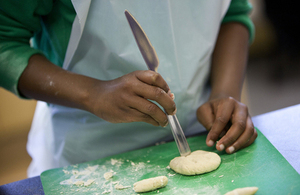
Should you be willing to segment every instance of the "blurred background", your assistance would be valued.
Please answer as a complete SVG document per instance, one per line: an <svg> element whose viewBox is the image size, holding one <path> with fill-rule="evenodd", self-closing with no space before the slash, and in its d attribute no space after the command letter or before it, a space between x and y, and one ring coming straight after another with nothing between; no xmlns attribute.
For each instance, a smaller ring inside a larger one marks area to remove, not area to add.
<svg viewBox="0 0 300 195"><path fill-rule="evenodd" d="M299 53L299 25L294 21L299 21L299 14L292 2L281 1L277 0L250 0L254 8L251 14L253 20L256 27L256 31L255 40L250 49L249 61L245 84L244 85L242 101L248 105L251 115L254 116L300 103L300 74L298 51ZM23 100L19 99L12 94L0 87L0 185L2 185L27 178L26 174L26 170L31 160L26 151L27 136L29 131L36 103L34 100Z"/></svg>

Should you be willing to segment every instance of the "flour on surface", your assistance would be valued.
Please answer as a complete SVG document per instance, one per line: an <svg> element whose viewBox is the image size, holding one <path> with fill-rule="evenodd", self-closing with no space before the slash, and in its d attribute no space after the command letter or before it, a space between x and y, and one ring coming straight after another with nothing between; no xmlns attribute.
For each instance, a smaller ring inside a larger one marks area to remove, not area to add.
<svg viewBox="0 0 300 195"><path fill-rule="evenodd" d="M123 160L121 159L113 159L112 157L111 161L111 165L115 165L119 167L120 166L123 164Z"/></svg>

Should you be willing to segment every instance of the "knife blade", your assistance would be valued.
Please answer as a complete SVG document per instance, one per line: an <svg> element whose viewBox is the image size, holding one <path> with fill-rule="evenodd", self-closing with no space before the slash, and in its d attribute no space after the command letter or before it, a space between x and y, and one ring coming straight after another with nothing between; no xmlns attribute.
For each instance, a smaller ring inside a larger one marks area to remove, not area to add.
<svg viewBox="0 0 300 195"><path fill-rule="evenodd" d="M126 17L133 34L137 44L146 64L147 64L149 70L151 70L157 72L157 69L159 65L159 60L158 58L155 50L151 43L146 34L136 19L126 10L125 11L125 15ZM191 151L185 136L178 120L176 115L168 115L167 113L167 116L169 123L171 127L172 133L180 154L181 156L185 156L190 155Z"/></svg>

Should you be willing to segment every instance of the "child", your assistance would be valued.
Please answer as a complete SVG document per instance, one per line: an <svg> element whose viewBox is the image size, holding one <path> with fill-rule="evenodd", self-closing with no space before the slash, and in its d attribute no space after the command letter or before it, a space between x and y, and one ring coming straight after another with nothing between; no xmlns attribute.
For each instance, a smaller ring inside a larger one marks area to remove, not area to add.
<svg viewBox="0 0 300 195"><path fill-rule="evenodd" d="M241 90L246 68L248 46L253 37L253 25L248 16L251 6L246 0L221 1L217 0L197 1L137 1L133 0L119 1L75 1L65 0L55 1L49 0L39 1L26 0L19 2L3 0L0 4L0 62L1 86L23 98L31 98L39 100L29 136L27 148L33 160L29 168L29 176L37 175L47 169L88 161L151 145L157 142L173 138L165 113L153 101L157 102L170 115L176 113L186 135L192 135L204 130L203 126L209 131L206 144L212 147L221 136L216 146L217 150L232 153L253 143L257 136L246 106L240 102ZM129 10L141 24L155 48L160 60L159 74L148 70L141 56L124 15L124 9ZM34 49L29 46L29 39L33 36ZM170 91L175 94L176 100L171 99Z"/></svg>

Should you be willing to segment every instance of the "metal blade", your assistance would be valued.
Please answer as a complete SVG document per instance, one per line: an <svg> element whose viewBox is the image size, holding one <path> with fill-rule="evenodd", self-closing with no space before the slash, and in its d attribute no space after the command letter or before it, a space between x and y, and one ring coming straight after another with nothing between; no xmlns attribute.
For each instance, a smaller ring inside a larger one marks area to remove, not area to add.
<svg viewBox="0 0 300 195"><path fill-rule="evenodd" d="M151 44L147 36L135 18L126 10L125 9L125 14L130 26L138 46L141 53L149 69L156 72L159 64L159 61L154 48ZM185 136L177 118L176 115L166 115L168 116L168 120L171 127L173 136L178 148L179 152L181 156L185 156L190 155L191 151Z"/></svg>

